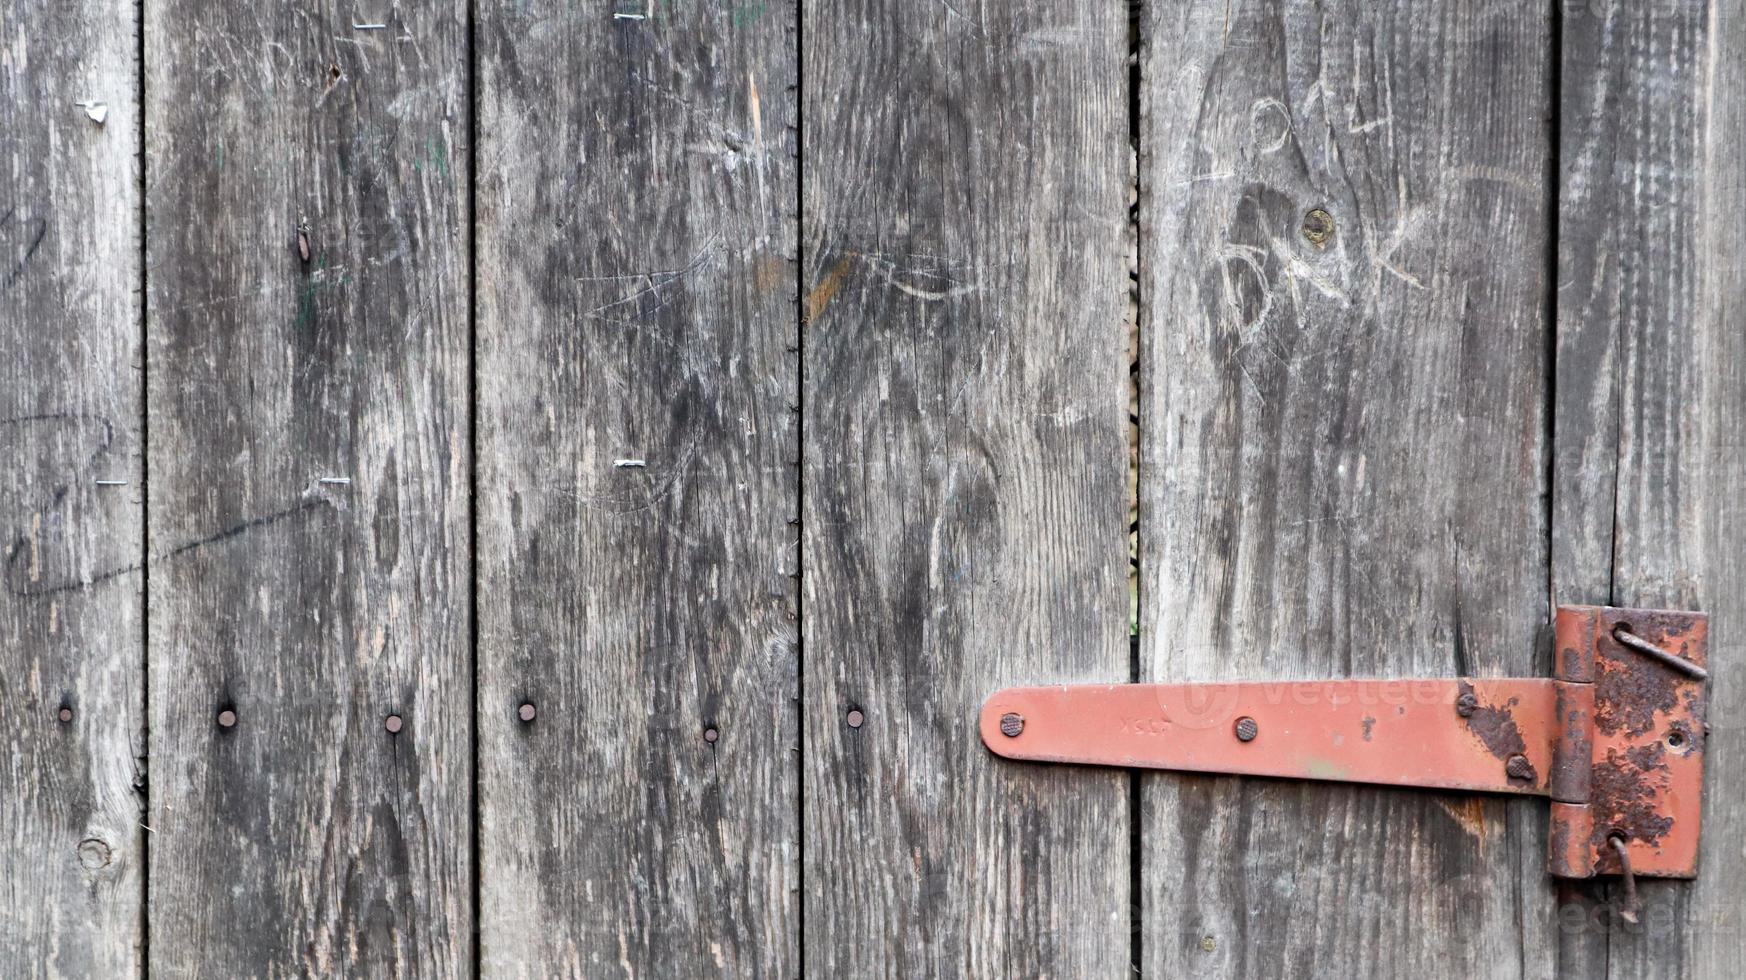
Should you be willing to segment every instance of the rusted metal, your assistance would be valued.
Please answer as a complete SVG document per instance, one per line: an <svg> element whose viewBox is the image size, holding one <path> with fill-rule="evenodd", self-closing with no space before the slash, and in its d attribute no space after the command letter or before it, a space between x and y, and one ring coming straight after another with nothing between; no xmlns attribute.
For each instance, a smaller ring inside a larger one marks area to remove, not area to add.
<svg viewBox="0 0 1746 980"><path fill-rule="evenodd" d="M1624 894L1620 914L1626 922L1637 923L1639 905L1628 845L1623 837L1615 834L1609 837L1609 842L1620 863Z"/></svg>
<svg viewBox="0 0 1746 980"><path fill-rule="evenodd" d="M1636 876L1689 877L1696 876L1701 811L1707 686L1704 680L1673 669L1620 640L1627 633L1702 669L1707 663L1707 618L1701 614L1597 607L1561 607L1558 617L1588 621L1574 631L1592 637L1594 709L1590 800L1594 818L1587 838L1598 874L1616 874L1623 870L1610 838L1622 837Z"/></svg>
<svg viewBox="0 0 1746 980"><path fill-rule="evenodd" d="M1659 647L1621 626L1613 630L1613 636L1620 644L1700 681L1708 681L1708 673L1704 668Z"/></svg>
<svg viewBox="0 0 1746 980"><path fill-rule="evenodd" d="M1553 677L1011 687L988 698L979 720L983 741L998 755L1018 759L1551 796L1548 869L1568 879L1620 873L1666 877L1695 877L1705 742L1707 617L1700 613L1571 606L1558 608Z"/></svg>
<svg viewBox="0 0 1746 980"><path fill-rule="evenodd" d="M1456 700L1456 710L1458 715L1463 718L1470 718L1478 708L1478 699L1472 692L1463 692Z"/></svg>
<svg viewBox="0 0 1746 980"><path fill-rule="evenodd" d="M1554 800L1549 807L1549 829L1548 872L1555 877L1581 879L1595 877L1597 866L1596 855L1591 843L1593 828L1593 808L1585 803L1567 803Z"/></svg>
<svg viewBox="0 0 1746 980"><path fill-rule="evenodd" d="M1569 803L1586 803L1590 797L1593 755L1594 689L1592 684L1558 679L1555 683L1555 742L1553 752L1553 766L1549 780L1549 794L1553 800Z"/></svg>
<svg viewBox="0 0 1746 980"><path fill-rule="evenodd" d="M1538 774L1550 771L1555 699L1553 680L1432 679L1028 687L1002 690L985 702L981 717L982 738L996 754L1016 759L1520 793L1545 792L1542 781L1511 780L1504 769L1511 754L1525 754ZM1249 717L1266 737L1247 744L1231 737L1235 718ZM1481 705L1469 725L1450 710L1461 693L1473 693ZM1023 734L1006 737L1000 720L1009 713L1024 716Z"/></svg>

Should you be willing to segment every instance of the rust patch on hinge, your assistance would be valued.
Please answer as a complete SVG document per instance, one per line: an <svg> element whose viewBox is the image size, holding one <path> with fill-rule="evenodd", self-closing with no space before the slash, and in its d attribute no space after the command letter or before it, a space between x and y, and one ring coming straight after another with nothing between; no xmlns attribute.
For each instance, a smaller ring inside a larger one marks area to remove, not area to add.
<svg viewBox="0 0 1746 980"><path fill-rule="evenodd" d="M1688 660L1687 634L1692 631L1691 616L1661 611L1634 610L1615 612L1609 629L1600 637L1596 649L1598 663L1596 725L1604 734L1637 737L1652 731L1656 715L1671 713L1676 706L1680 686L1670 682L1668 667L1626 649L1612 634L1618 629L1658 639L1660 646ZM1696 716L1703 716L1702 689L1687 687L1687 708Z"/></svg>
<svg viewBox="0 0 1746 980"><path fill-rule="evenodd" d="M1595 764L1592 775L1593 797L1599 812L1590 840L1606 868L1607 837L1621 834L1628 840L1655 847L1673 827L1675 820L1661 810L1663 793L1670 787L1670 773L1663 746L1657 742L1635 747L1623 753L1609 752L1606 759ZM1610 873L1616 873L1616 858L1612 858Z"/></svg>
<svg viewBox="0 0 1746 980"><path fill-rule="evenodd" d="M1636 876L1689 877L1695 876L1703 790L1704 720L1707 707L1707 618L1702 613L1599 607L1564 607L1559 610L1559 637L1593 636L1593 685L1570 685L1559 692L1568 697L1559 709L1568 723L1568 698L1591 686L1594 700L1588 820L1566 835L1574 854L1554 850L1553 857L1578 874L1619 874L1623 869L1619 851L1628 853ZM1555 781L1553 796L1571 798L1570 787ZM1561 733L1567 744L1575 733L1567 729ZM1561 754L1576 756L1572 745Z"/></svg>
<svg viewBox="0 0 1746 980"><path fill-rule="evenodd" d="M1597 621L1594 615L1565 615L1562 609L1557 622L1557 635L1559 664L1556 673L1561 679L1580 682L1591 682L1593 678L1593 666L1592 653L1597 645Z"/></svg>
<svg viewBox="0 0 1746 980"><path fill-rule="evenodd" d="M1526 744L1513 716L1513 709L1519 703L1514 697L1500 705L1480 702L1472 685L1465 680L1460 682L1458 690L1462 697L1473 696L1477 705L1466 719L1470 732L1477 737L1490 753L1503 762L1526 751Z"/></svg>
<svg viewBox="0 0 1746 980"><path fill-rule="evenodd" d="M1548 852L1555 863L1552 868L1552 873L1557 874L1566 870L1556 864L1557 856L1569 854L1569 845L1570 825L1565 821L1554 818L1549 820L1549 833ZM1556 807L1556 800L1552 806Z"/></svg>
<svg viewBox="0 0 1746 980"><path fill-rule="evenodd" d="M1587 803L1590 797L1594 750L1592 736L1594 696L1593 684L1559 681L1555 706L1558 728L1549 783L1552 799L1568 803Z"/></svg>
<svg viewBox="0 0 1746 980"><path fill-rule="evenodd" d="M1654 725L1656 715L1670 713L1676 707L1676 690L1667 681L1667 668L1646 659L1620 650L1618 644L1609 638L1601 648L1601 657L1606 661L1597 678L1597 708L1594 722L1605 735L1621 735L1634 738L1648 733Z"/></svg>

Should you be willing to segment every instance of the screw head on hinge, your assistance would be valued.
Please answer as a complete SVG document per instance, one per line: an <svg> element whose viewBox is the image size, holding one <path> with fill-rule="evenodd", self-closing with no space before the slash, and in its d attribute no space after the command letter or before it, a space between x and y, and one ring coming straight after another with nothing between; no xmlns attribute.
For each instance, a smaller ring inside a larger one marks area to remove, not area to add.
<svg viewBox="0 0 1746 980"><path fill-rule="evenodd" d="M1530 760L1524 755L1517 754L1510 756L1506 764L1506 773L1511 779L1530 780L1535 779L1536 771Z"/></svg>
<svg viewBox="0 0 1746 980"><path fill-rule="evenodd" d="M1000 722L1000 730L1004 736L1011 738L1020 735L1024 728L1024 717L1019 714L1010 712L1002 715Z"/></svg>
<svg viewBox="0 0 1746 980"><path fill-rule="evenodd" d="M1460 694L1455 703L1456 713L1463 718L1471 717L1478 708L1478 700L1475 694L1469 692Z"/></svg>

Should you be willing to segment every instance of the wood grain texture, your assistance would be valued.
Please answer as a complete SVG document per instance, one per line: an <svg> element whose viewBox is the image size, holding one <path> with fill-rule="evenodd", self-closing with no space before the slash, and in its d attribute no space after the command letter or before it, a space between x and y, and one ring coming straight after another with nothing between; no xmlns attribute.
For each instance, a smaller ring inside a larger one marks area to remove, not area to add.
<svg viewBox="0 0 1746 980"><path fill-rule="evenodd" d="M1143 680L1536 674L1536 633L1547 620L1546 397L1550 17L1535 6L1211 1L1147 5L1142 64L1143 447L1141 516ZM1376 788L1150 774L1143 778L1144 951L1148 976L1177 977L1545 976L1554 966L1553 893L1544 871L1545 803ZM1304 229L1310 211L1325 209L1333 229L1319 245Z"/></svg>
<svg viewBox="0 0 1746 980"><path fill-rule="evenodd" d="M1632 4L1599 0L1563 6L1563 41L1556 433L1554 591L1560 600L1710 611L1712 684L1702 848L1697 882L1643 882L1641 922L1628 924L1616 916L1617 883L1591 885L1570 896L1562 972L1568 977L1729 977L1738 975L1746 925L1741 911L1746 893L1746 820L1737 786L1746 775L1746 700L1739 679L1739 636L1746 631L1746 515L1738 493L1746 472L1746 341L1740 326L1746 239L1738 217L1746 207L1746 172L1738 161L1746 136L1746 21L1738 5L1671 2Z"/></svg>
<svg viewBox="0 0 1746 980"><path fill-rule="evenodd" d="M787 3L582 5L540 0L479 11L479 531L482 963L486 976L794 977L798 964L796 512L795 9ZM531 724L517 718L524 701L538 712Z"/></svg>
<svg viewBox="0 0 1746 980"><path fill-rule="evenodd" d="M154 976L467 975L472 969L470 570L466 5L223 5L167 0L146 4L151 783L150 968ZM405 720L398 735L384 728L390 713ZM221 710L236 712L234 728L217 724Z"/></svg>
<svg viewBox="0 0 1746 980"><path fill-rule="evenodd" d="M807 6L804 25L805 443L804 463L805 865L807 974L822 977L1122 977L1129 972L1128 780L1124 773L1002 762L980 745L974 721L983 698L1002 685L1124 679L1128 676L1125 584L1127 129L1127 14L1121 6L1037 0L935 3L918 0L856 0Z"/></svg>
<svg viewBox="0 0 1746 980"><path fill-rule="evenodd" d="M136 976L140 973L142 850L141 810L144 686L141 585L139 212L137 13L133 3L19 3L0 9L0 447L6 466L0 485L0 976ZM102 124L74 102L105 102Z"/></svg>

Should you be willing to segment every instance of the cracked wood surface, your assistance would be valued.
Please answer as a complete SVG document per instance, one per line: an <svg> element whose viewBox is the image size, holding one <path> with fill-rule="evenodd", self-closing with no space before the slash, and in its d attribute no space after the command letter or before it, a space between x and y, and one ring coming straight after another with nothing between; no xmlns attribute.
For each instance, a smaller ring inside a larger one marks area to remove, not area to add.
<svg viewBox="0 0 1746 980"><path fill-rule="evenodd" d="M1145 6L1142 150L1142 680L1307 679L1347 676L1533 676L1541 671L1533 640L1547 619L1546 410L1551 20L1544 7L1446 5L1433 16L1414 4L1204 2ZM1143 774L1143 968L1161 977L1545 976L1555 967L1554 895L1545 873L1545 803L1356 786Z"/></svg>
<svg viewBox="0 0 1746 980"><path fill-rule="evenodd" d="M83 2L10 4L0 16L0 326L0 450L6 462L0 485L0 975L133 977L140 971L142 849L143 729L140 448L140 282L136 7ZM74 101L104 102L101 125Z"/></svg>
<svg viewBox="0 0 1746 980"><path fill-rule="evenodd" d="M1559 205L1557 384L1554 489L1554 591L1564 601L1707 610L1711 615L1712 654L1700 875L1696 882L1644 881L1638 885L1643 908L1636 925L1616 917L1616 883L1573 885L1564 895L1563 976L1576 978L1716 978L1737 976L1745 944L1741 897L1746 887L1746 816L1739 787L1746 774L1746 746L1737 639L1746 629L1746 514L1739 490L1746 477L1746 338L1740 316L1746 259L1746 171L1738 157L1746 136L1746 16L1738 3L1636 3L1564 3Z"/></svg>
<svg viewBox="0 0 1746 980"><path fill-rule="evenodd" d="M0 15L0 523L0 975L762 976L1130 976L1245 976L1726 977L1738 970L1742 739L1726 640L1741 624L1746 336L1739 328L1746 201L1746 21L1737 2L1571 0L1558 6L1194 0L1140 4L1139 75L1129 75L1128 9L1045 0L667 3L268 7L20 2ZM1612 883L1555 886L1544 874L1544 803L1432 793L1003 763L976 741L976 707L1001 685L1126 679L1124 466L1130 78L1142 102L1142 680L1544 673L1532 639L1554 600L1706 608L1718 639L1701 878L1643 884L1642 924L1619 922Z"/></svg>
<svg viewBox="0 0 1746 980"><path fill-rule="evenodd" d="M480 8L478 229L480 886L482 967L486 975L793 978L799 969L796 538L796 11L790 4L618 4L647 16L608 17L608 6L535 0Z"/></svg>
<svg viewBox="0 0 1746 980"><path fill-rule="evenodd" d="M359 30L347 5L249 7L170 0L145 5L148 313L149 623L151 729L149 971L157 976L468 975L472 969L469 431L467 14L464 3L396 8L382 30Z"/></svg>
<svg viewBox="0 0 1746 980"><path fill-rule="evenodd" d="M804 518L806 971L817 977L1120 977L1129 971L1128 777L1120 772L1005 764L981 746L974 723L983 697L1009 684L1122 680L1128 676L1125 513L1129 151L1125 96L1128 15L1121 5L1050 0L949 4L902 0L809 4L804 18L805 438Z"/></svg>

